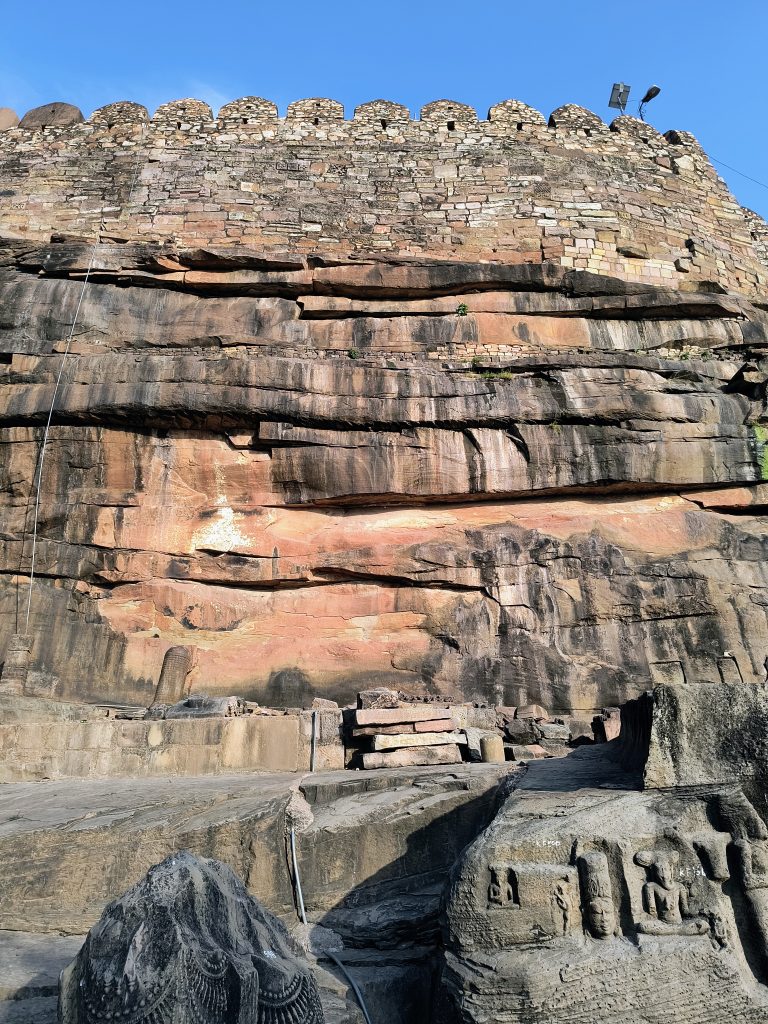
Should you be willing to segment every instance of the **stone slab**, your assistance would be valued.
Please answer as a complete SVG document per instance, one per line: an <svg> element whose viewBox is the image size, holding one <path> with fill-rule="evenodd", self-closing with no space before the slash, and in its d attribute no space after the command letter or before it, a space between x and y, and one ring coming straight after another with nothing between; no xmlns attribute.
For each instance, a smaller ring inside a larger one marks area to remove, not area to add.
<svg viewBox="0 0 768 1024"><path fill-rule="evenodd" d="M442 746L404 749L382 752L367 753L362 756L364 769L392 768L441 764L458 764L462 760L458 745L453 744Z"/></svg>
<svg viewBox="0 0 768 1024"><path fill-rule="evenodd" d="M356 715L356 721L358 726L375 725L389 725L403 723L411 723L434 720L436 716L436 710L444 710L429 706L416 706L391 709L379 709L357 710Z"/></svg>
<svg viewBox="0 0 768 1024"><path fill-rule="evenodd" d="M414 728L416 733L423 733L449 731L457 729L457 723L451 718L439 719L414 723Z"/></svg>
<svg viewBox="0 0 768 1024"><path fill-rule="evenodd" d="M377 735L398 735L412 733L416 731L416 725L421 725L422 723L402 723L394 725L382 725L355 727L352 730L352 736L355 738L376 736ZM433 723L423 723L425 725Z"/></svg>
<svg viewBox="0 0 768 1024"><path fill-rule="evenodd" d="M419 734L405 734L392 736L382 735L373 736L373 747L375 751L415 747L423 747L450 744L466 744L466 738L463 733L453 732L432 732Z"/></svg>
<svg viewBox="0 0 768 1024"><path fill-rule="evenodd" d="M548 756L547 751L541 746L537 744L512 744L512 750L513 756L515 760L523 760L544 758Z"/></svg>

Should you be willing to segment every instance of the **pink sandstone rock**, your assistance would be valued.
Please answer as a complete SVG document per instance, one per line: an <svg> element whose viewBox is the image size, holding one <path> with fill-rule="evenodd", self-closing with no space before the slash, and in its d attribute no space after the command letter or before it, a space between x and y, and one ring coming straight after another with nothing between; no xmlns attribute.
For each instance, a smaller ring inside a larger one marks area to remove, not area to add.
<svg viewBox="0 0 768 1024"><path fill-rule="evenodd" d="M356 723L361 726L378 724L389 725L403 723L411 723L431 721L435 718L435 706L408 706L391 709L380 709L360 710L356 712Z"/></svg>
<svg viewBox="0 0 768 1024"><path fill-rule="evenodd" d="M19 119L16 113L12 109L5 107L0 107L0 131L4 131L16 127L19 123Z"/></svg>
<svg viewBox="0 0 768 1024"><path fill-rule="evenodd" d="M374 736L372 745L374 751L427 746L437 746L447 744L462 744L467 740L463 734L454 732L435 732L433 733L418 733L394 735L378 734Z"/></svg>

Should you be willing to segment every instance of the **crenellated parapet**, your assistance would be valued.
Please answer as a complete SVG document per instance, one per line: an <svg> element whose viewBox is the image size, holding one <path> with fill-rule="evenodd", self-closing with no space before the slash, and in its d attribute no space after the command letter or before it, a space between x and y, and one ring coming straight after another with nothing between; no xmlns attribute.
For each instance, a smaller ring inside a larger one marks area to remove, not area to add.
<svg viewBox="0 0 768 1024"><path fill-rule="evenodd" d="M99 108L90 116L89 123L96 126L104 126L109 129L119 126L142 125L149 121L149 114L146 107L137 103L125 101L119 101Z"/></svg>
<svg viewBox="0 0 768 1024"><path fill-rule="evenodd" d="M315 126L331 122L344 121L344 108L342 104L335 100L324 98L311 98L294 101L287 108L286 121L293 121L308 122Z"/></svg>
<svg viewBox="0 0 768 1024"><path fill-rule="evenodd" d="M544 129L548 123L540 112L520 101L513 99L509 99L496 104L489 109L487 119L499 128L509 128L515 131L523 131L532 127Z"/></svg>
<svg viewBox="0 0 768 1024"><path fill-rule="evenodd" d="M78 108L50 103L18 119L12 110L0 116L0 213L6 233L39 239L60 231L90 237L100 230L131 238L167 240L192 245L245 243L273 251L381 253L528 262L546 261L654 285L689 288L696 282L713 282L750 295L767 288L768 259L763 229L739 207L696 139L686 131L661 132L639 119L622 114L608 125L594 113L576 104L561 105L547 117L517 98L492 104L484 120L471 105L440 98L413 112L401 103L377 98L347 112L339 101L325 97L297 99L282 113L270 99L249 95L225 104L215 117L208 103L190 97L163 104L150 116L142 105L125 101L105 105L84 120Z"/></svg>
<svg viewBox="0 0 768 1024"><path fill-rule="evenodd" d="M276 125L278 120L278 110L276 104L269 100L259 97L250 96L233 101L223 106L219 111L217 119L217 126L224 129L255 125L259 126Z"/></svg>
<svg viewBox="0 0 768 1024"><path fill-rule="evenodd" d="M457 125L471 125L478 121L476 110L471 106L453 101L442 99L427 104L421 108L420 121L430 123L453 131Z"/></svg>
<svg viewBox="0 0 768 1024"><path fill-rule="evenodd" d="M549 127L558 131L568 134L583 135L587 137L599 135L607 130L607 126L597 115L585 108L574 104L566 104L553 111L549 119Z"/></svg>
<svg viewBox="0 0 768 1024"><path fill-rule="evenodd" d="M215 117L208 103L190 97L162 104L151 116L143 105L123 100L103 106L84 119L79 109L68 104L49 104L29 112L19 121L14 112L4 108L0 124L3 146L25 145L33 134L41 146L66 131L67 140L89 144L98 130L144 125L151 134L181 133L179 137L209 134L214 145L217 136L247 128L272 129L271 136L305 134L323 139L323 129L333 129L333 137L355 139L363 129L397 129L397 133L416 140L428 133L452 133L457 140L478 141L505 136L532 136L544 140L578 138L586 149L606 144L618 153L622 143L628 151L636 143L657 147L670 146L703 152L695 137L684 131L672 131L663 136L652 126L628 115L616 118L608 127L595 113L573 103L559 107L546 118L541 112L517 99L508 99L491 106L484 121L471 106L454 100L440 99L424 105L416 117L401 103L380 99L358 105L349 119L341 103L330 98L314 97L290 102L282 118L274 101L250 95L223 105Z"/></svg>

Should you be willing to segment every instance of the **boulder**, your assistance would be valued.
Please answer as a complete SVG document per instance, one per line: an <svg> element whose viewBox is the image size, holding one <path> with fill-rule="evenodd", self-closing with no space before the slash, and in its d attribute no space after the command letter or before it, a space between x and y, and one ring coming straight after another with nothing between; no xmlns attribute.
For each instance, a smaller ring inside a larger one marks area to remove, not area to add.
<svg viewBox="0 0 768 1024"><path fill-rule="evenodd" d="M65 127L80 123L84 121L83 115L79 108L68 103L54 102L37 107L27 112L21 120L19 126L26 129L33 130L48 127Z"/></svg>

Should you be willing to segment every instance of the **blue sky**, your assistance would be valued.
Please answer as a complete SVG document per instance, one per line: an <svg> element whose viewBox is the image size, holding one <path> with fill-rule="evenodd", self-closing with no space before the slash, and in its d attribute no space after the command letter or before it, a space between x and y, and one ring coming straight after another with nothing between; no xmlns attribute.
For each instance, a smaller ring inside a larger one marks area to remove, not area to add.
<svg viewBox="0 0 768 1024"><path fill-rule="evenodd" d="M612 82L621 80L632 85L629 113L652 82L663 90L647 109L648 118L659 130L688 129L698 137L739 200L768 218L768 190L724 167L722 162L768 185L768 136L765 56L768 37L768 0L644 0L561 0L458 3L450 0L332 2L230 0L226 3L83 0L73 5L42 0L33 7L8 0L3 5L0 40L0 105L23 111L54 99L76 103L86 115L101 104L130 98L153 108L168 100L191 96L207 100L215 108L242 95L260 95L276 101L282 113L290 100L323 95L343 101L349 117L356 104L378 97L403 102L414 112L431 99L448 98L470 103L484 116L489 106L503 98L519 98L546 113L566 102L582 103L608 121L614 115L606 106Z"/></svg>

